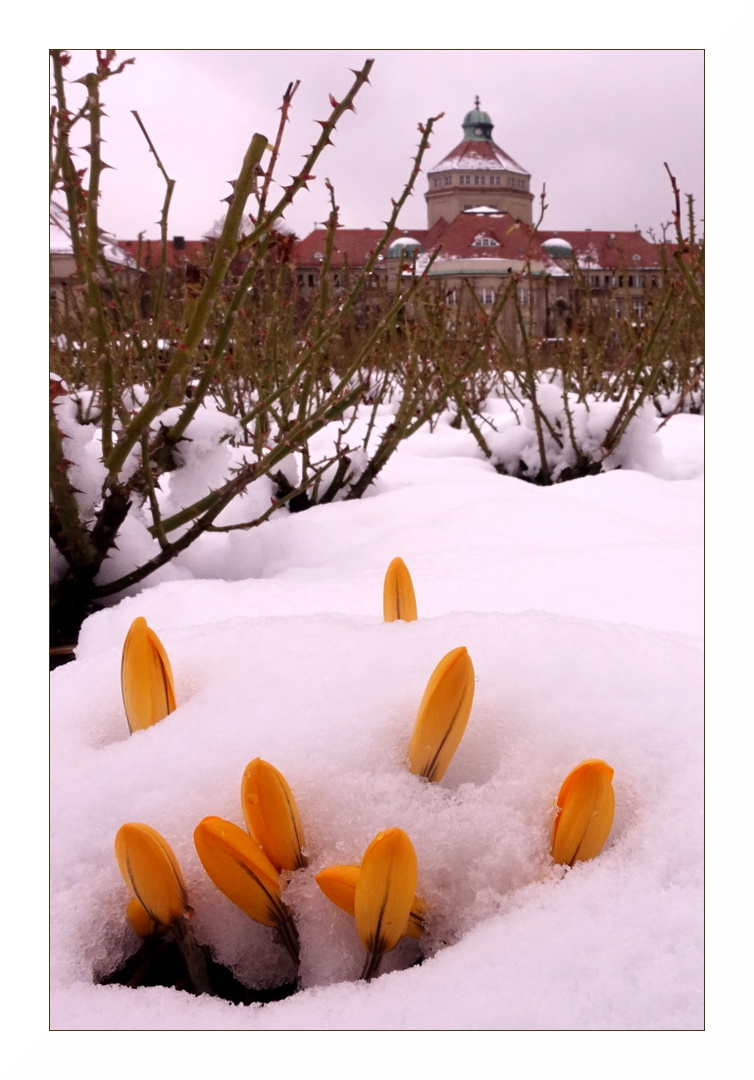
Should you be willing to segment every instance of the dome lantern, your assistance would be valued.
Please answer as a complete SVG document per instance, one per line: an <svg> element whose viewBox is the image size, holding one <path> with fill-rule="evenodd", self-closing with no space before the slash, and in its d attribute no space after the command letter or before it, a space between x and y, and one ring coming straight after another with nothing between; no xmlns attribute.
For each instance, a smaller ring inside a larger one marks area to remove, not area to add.
<svg viewBox="0 0 754 1080"><path fill-rule="evenodd" d="M493 122L488 114L480 109L480 100L477 94L474 109L467 113L463 121L464 139L468 141L492 141Z"/></svg>

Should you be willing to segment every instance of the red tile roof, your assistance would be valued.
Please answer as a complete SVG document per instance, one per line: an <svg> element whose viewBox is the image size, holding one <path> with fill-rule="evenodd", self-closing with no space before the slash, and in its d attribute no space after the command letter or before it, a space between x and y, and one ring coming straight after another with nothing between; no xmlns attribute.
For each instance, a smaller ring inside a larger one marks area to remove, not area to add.
<svg viewBox="0 0 754 1080"><path fill-rule="evenodd" d="M342 267L347 258L348 265L354 268L362 267L384 234L384 230L376 229L349 229L337 229L331 264L334 268ZM323 260L316 255L324 256L327 242L327 230L318 228L294 246L293 253L293 261L299 266L319 266ZM405 236L419 240L423 245L427 230L395 230L390 235L390 243Z"/></svg>
<svg viewBox="0 0 754 1080"><path fill-rule="evenodd" d="M658 253L658 246L645 239L640 232L632 231L615 232L586 230L553 232L540 230L537 235L539 242L554 238L566 240L573 248L581 264L587 270L591 265L595 268L612 269L634 267L658 268L660 264Z"/></svg>
<svg viewBox="0 0 754 1080"><path fill-rule="evenodd" d="M485 258L522 260L529 254L542 259L536 234L529 226L516 222L510 214L504 211L492 213L461 212L452 223L440 229L440 221L429 231L425 242L428 251L440 247L440 258ZM476 238L485 238L496 241L498 246L473 246Z"/></svg>
<svg viewBox="0 0 754 1080"><path fill-rule="evenodd" d="M516 162L503 150L492 141L465 140L459 144L437 165L428 171L432 173L440 171L448 171L452 169L473 171L474 169L493 170L503 169L528 176L527 171Z"/></svg>

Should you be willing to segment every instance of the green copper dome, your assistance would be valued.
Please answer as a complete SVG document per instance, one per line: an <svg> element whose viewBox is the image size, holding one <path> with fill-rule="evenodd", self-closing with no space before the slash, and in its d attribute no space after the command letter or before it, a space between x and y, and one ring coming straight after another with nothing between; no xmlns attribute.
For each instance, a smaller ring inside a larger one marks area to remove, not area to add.
<svg viewBox="0 0 754 1080"><path fill-rule="evenodd" d="M488 113L479 109L480 102L478 95L475 99L475 108L466 114L463 121L464 138L468 141L492 141L492 133L493 123Z"/></svg>
<svg viewBox="0 0 754 1080"><path fill-rule="evenodd" d="M572 245L564 238L555 235L541 244L541 248L553 259L569 259L573 257L574 253Z"/></svg>
<svg viewBox="0 0 754 1080"><path fill-rule="evenodd" d="M412 256L424 251L423 247L419 241L411 236L397 238L389 247L386 257L389 259L400 258L405 255Z"/></svg>

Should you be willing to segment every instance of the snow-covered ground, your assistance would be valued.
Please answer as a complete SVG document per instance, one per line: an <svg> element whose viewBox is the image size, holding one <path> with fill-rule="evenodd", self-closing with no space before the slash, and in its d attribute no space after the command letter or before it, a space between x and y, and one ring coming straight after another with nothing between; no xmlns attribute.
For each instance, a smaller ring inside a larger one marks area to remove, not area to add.
<svg viewBox="0 0 754 1080"><path fill-rule="evenodd" d="M161 582L86 620L76 661L52 676L52 1027L58 1029L526 1029L699 1029L702 1025L702 418L680 414L662 428L650 472L624 469L543 489L498 474L480 458L469 435L446 426L414 436L391 461L367 498L275 517L259 530L205 538ZM259 756L285 774L301 809L310 867L294 874L285 895L300 929L302 991L266 1006L239 1006L170 989L94 985L93 974L111 971L138 946L123 915L128 896L113 855L114 833L126 821L143 821L160 831L174 848L187 882L196 937L248 984L289 978L291 964L269 930L252 922L214 889L197 858L191 837L200 818L215 814L243 824L238 793L244 766ZM313 875L329 864L357 862L376 832L396 825L408 832L418 855L419 891L428 904L428 932L420 944L407 940L385 959L384 974L369 984L356 982L363 959L353 920L322 896ZM446 652L466 645L477 673L475 699L466 735L443 781L432 786L407 772L405 756L418 705L431 671ZM601 856L566 871L551 864L549 838L558 787L572 767L588 757L604 758L615 770L616 813L613 831ZM143 614L172 659L178 709L155 727L129 736L120 696L120 652L129 625ZM382 618L382 580L396 554L405 560L417 590L418 622L385 624Z"/></svg>

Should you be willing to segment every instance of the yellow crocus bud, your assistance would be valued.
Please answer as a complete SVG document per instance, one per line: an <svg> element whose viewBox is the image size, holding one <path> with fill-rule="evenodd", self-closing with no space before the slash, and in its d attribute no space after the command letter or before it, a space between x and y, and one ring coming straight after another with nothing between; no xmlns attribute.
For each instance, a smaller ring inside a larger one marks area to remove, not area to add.
<svg viewBox="0 0 754 1080"><path fill-rule="evenodd" d="M148 917L157 923L167 927L193 912L188 903L186 886L175 856L167 841L155 830L147 825L139 823L127 823L120 828L115 839L115 854L123 878L135 898L140 902Z"/></svg>
<svg viewBox="0 0 754 1080"><path fill-rule="evenodd" d="M123 701L130 732L149 727L174 711L176 706L173 679L170 663L160 640L147 624L143 617L138 617L132 624L124 642L121 666L121 681Z"/></svg>
<svg viewBox="0 0 754 1080"><path fill-rule="evenodd" d="M248 830L278 871L300 869L308 864L302 852L304 840L300 817L292 791L280 771L258 757L248 764L243 775L241 787L241 801L244 818Z"/></svg>
<svg viewBox="0 0 754 1080"><path fill-rule="evenodd" d="M383 598L384 622L390 622L398 620L411 621L417 620L417 609L415 595L411 577L405 564L401 558L397 557L392 560L384 578Z"/></svg>
<svg viewBox="0 0 754 1080"><path fill-rule="evenodd" d="M599 854L605 843L612 827L615 801L612 780L615 771L601 759L590 759L580 764L569 773L562 785L557 799L558 813L553 826L552 845L552 857L556 863L572 866L575 861L585 861Z"/></svg>
<svg viewBox="0 0 754 1080"><path fill-rule="evenodd" d="M325 868L316 875L315 879L325 896L338 907L353 917L355 914L355 892L360 873L360 867L356 865L336 865ZM405 935L410 937L419 938L425 931L424 917L426 908L425 902L416 895L413 900Z"/></svg>
<svg viewBox="0 0 754 1080"><path fill-rule="evenodd" d="M146 938L156 933L164 933L168 928L161 925L155 922L137 898L133 897L127 906L126 911L126 917L132 929L139 937Z"/></svg>
<svg viewBox="0 0 754 1080"><path fill-rule="evenodd" d="M416 854L407 833L398 828L392 828L378 833L365 851L355 891L354 910L357 931L361 942L368 955L360 978L368 980L376 974L382 956L394 948L406 933L411 909L416 890L418 868Z"/></svg>
<svg viewBox="0 0 754 1080"><path fill-rule="evenodd" d="M465 647L459 647L446 654L435 669L428 683L419 707L417 718L409 746L409 766L411 772L435 782L442 779L457 749L467 725L473 701L475 680L473 664Z"/></svg>
<svg viewBox="0 0 754 1080"><path fill-rule="evenodd" d="M281 899L280 874L253 838L236 825L218 817L211 816L203 819L195 829L194 840L196 849L205 871L218 889L253 920L278 930L291 956L298 961L298 938L289 910Z"/></svg>

